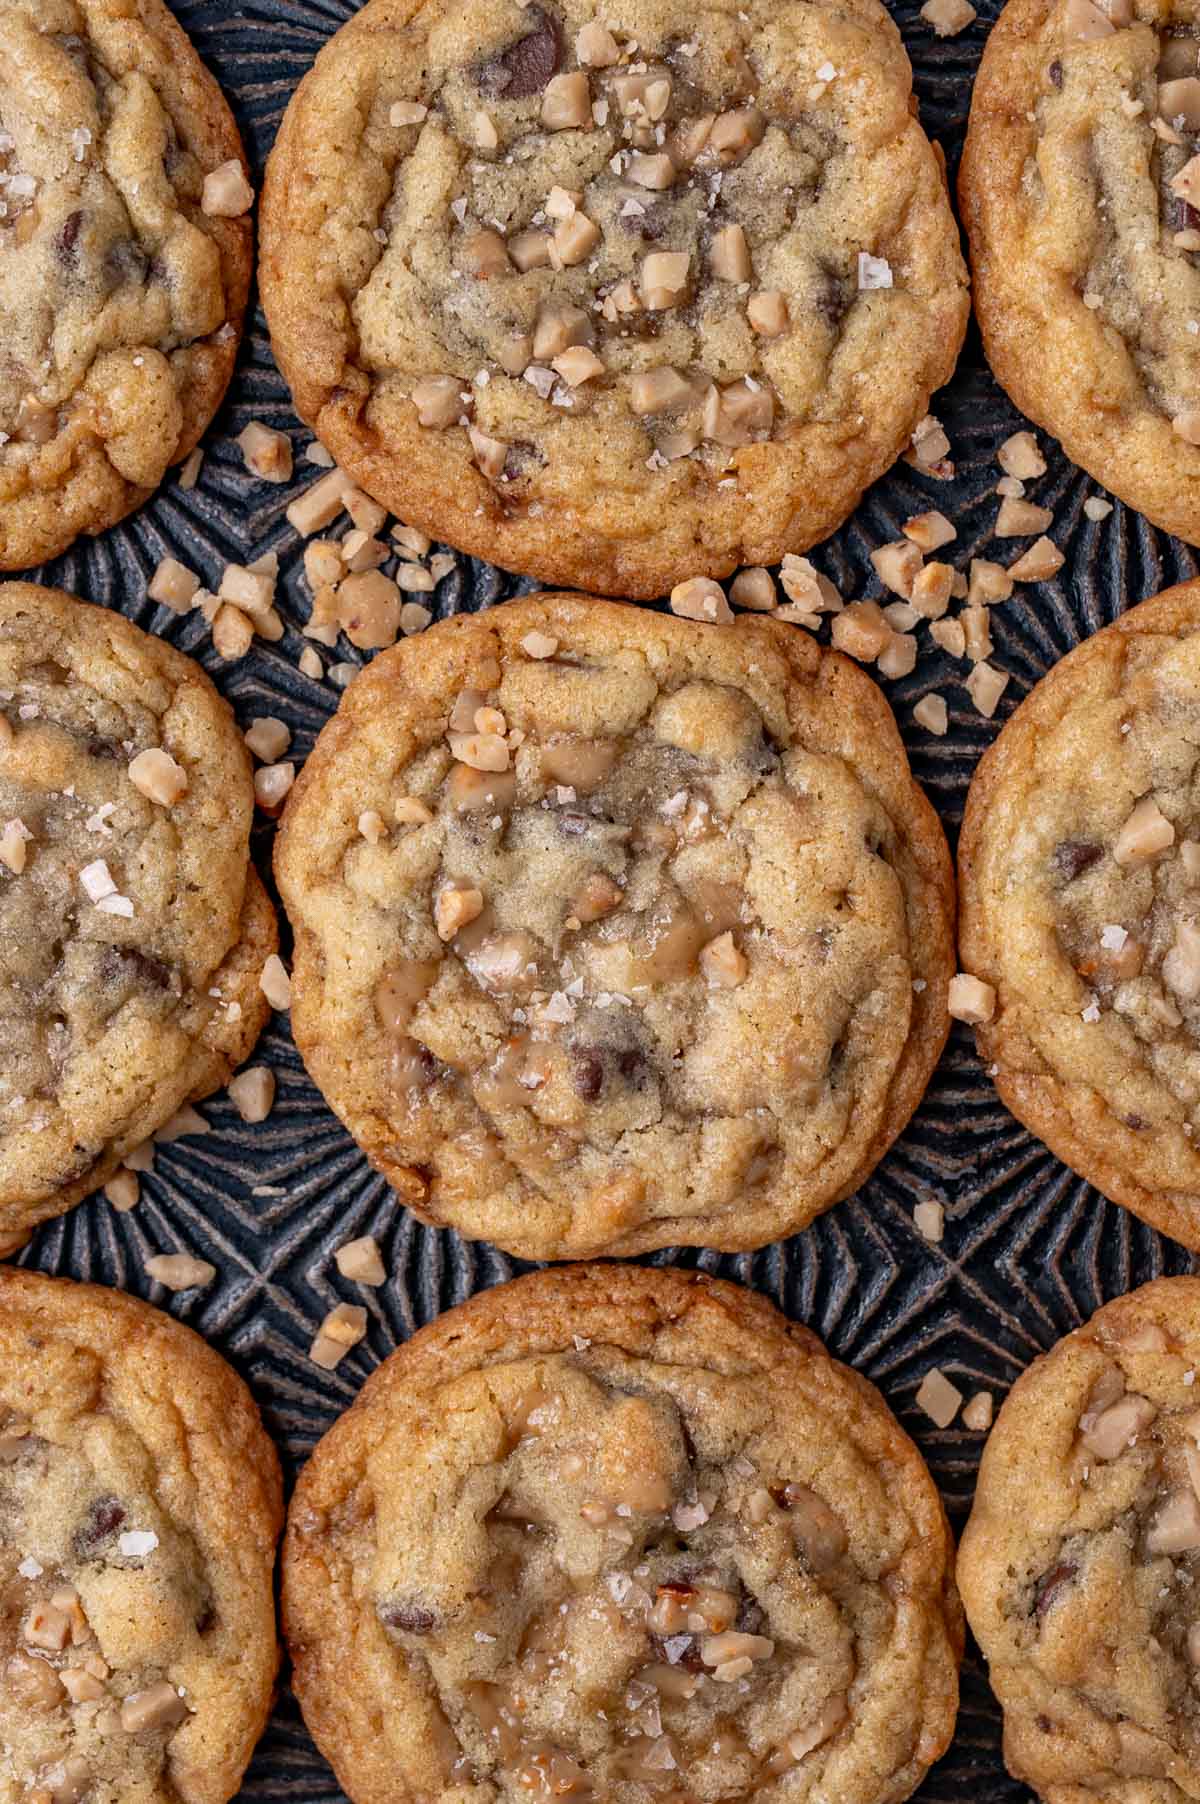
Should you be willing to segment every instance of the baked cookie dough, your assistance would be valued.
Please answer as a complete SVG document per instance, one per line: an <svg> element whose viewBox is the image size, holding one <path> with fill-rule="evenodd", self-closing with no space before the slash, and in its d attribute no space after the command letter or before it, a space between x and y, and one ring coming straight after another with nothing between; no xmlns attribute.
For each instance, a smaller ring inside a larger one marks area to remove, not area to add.
<svg viewBox="0 0 1200 1804"><path fill-rule="evenodd" d="M443 1316L388 1359L314 1452L293 1497L284 1557L284 1621L305 1720L353 1804L419 1797L438 1804L559 1797L624 1804L781 1798L859 1804L905 1799L949 1742L955 1717L962 1619L952 1580L952 1545L940 1500L919 1455L873 1386L827 1356L817 1338L750 1293L699 1274L606 1266L543 1272L496 1288Z"/></svg>
<svg viewBox="0 0 1200 1804"><path fill-rule="evenodd" d="M274 347L300 413L352 477L394 512L441 540L547 582L649 598L694 575L724 576L742 562L766 565L829 535L903 449L957 360L968 313L966 278L940 160L916 121L909 64L896 27L876 0L695 6L687 0L626 0L599 13L585 0L369 1L326 46L289 107L267 174L261 280Z"/></svg>
<svg viewBox="0 0 1200 1804"><path fill-rule="evenodd" d="M996 989L995 1014L976 1029L980 1053L1008 1107L1064 1161L1111 1198L1186 1245L1200 1249L1200 674L1200 583L1193 580L1135 608L1069 654L1037 684L980 763L970 789L960 847L961 946L964 969Z"/></svg>
<svg viewBox="0 0 1200 1804"><path fill-rule="evenodd" d="M450 620L382 654L353 682L303 768L276 841L276 875L295 933L292 1029L314 1080L363 1148L420 1218L533 1259L639 1252L679 1243L745 1250L791 1233L860 1184L910 1118L945 1041L952 956L953 882L941 826L913 780L886 700L858 668L793 627L751 616L729 627L703 625L581 596L545 595Z"/></svg>
<svg viewBox="0 0 1200 1804"><path fill-rule="evenodd" d="M120 1293L0 1266L0 1804L225 1804L233 1795L269 1712L278 1662L272 1580L282 1509L278 1463L251 1397L233 1370L195 1334L166 1315Z"/></svg>
<svg viewBox="0 0 1200 1804"><path fill-rule="evenodd" d="M974 92L958 191L971 248L975 306L992 370L1023 412L1061 440L1068 455L1119 497L1168 531L1200 544L1200 122L1200 13L1186 0L1009 0L986 45Z"/></svg>
<svg viewBox="0 0 1200 1804"><path fill-rule="evenodd" d="M249 205L241 143L227 103L162 0L0 0L0 570L22 570L60 553L81 533L99 533L140 505L198 441L220 403L233 369L248 294L253 235L247 218L225 216Z"/></svg>
<svg viewBox="0 0 1200 1804"><path fill-rule="evenodd" d="M247 854L253 797L248 754L229 709L196 663L113 613L27 583L0 585L0 1248L11 1252L43 1218L61 1213L90 1192L181 1105L217 1090L250 1051L269 1011L258 984L264 962L277 946L274 913Z"/></svg>
<svg viewBox="0 0 1200 1804"><path fill-rule="evenodd" d="M1195 1701L1200 1680L1200 1597L1195 1584L1200 1552L1200 1425L1194 1380L1200 1365L1200 1280L1165 1277L1108 1304L1021 1376L1001 1411L984 1452L972 1514L961 1545L957 1571L966 1611L1004 1711L1004 1754L1012 1774L1032 1785L1049 1804L1078 1804L1098 1797L1115 1804L1175 1804L1200 1792L1200 1762Z"/></svg>

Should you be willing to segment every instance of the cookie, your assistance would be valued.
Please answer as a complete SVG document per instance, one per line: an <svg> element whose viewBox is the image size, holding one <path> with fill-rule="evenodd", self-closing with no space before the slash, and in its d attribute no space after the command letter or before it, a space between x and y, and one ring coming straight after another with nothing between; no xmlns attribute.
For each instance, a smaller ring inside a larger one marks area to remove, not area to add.
<svg viewBox="0 0 1200 1804"><path fill-rule="evenodd" d="M1200 1248L1200 1067L1195 1059L1200 1007L1200 583L1190 581L1136 607L1065 657L1034 688L982 760L970 788L960 846L961 947L964 968L995 989L994 1013L976 1029L979 1051L1008 1107L1062 1159L1110 1198L1190 1247Z"/></svg>
<svg viewBox="0 0 1200 1804"><path fill-rule="evenodd" d="M299 410L346 472L388 508L439 540L550 583L649 599L691 576L774 562L829 535L903 449L957 360L968 312L966 280L940 158L919 128L901 36L877 0L781 8L771 0L697 10L685 0L630 0L599 14L584 0L368 1L323 50L287 111L264 189L262 284L275 352Z"/></svg>
<svg viewBox="0 0 1200 1804"><path fill-rule="evenodd" d="M843 1804L905 1799L949 1742L956 1713L962 1619L951 1576L952 1545L940 1500L920 1457L873 1386L827 1356L818 1339L751 1293L697 1273L596 1265L538 1273L495 1288L443 1316L390 1357L315 1450L293 1497L284 1556L284 1623L305 1720L353 1804L563 1796L649 1804L661 1799L836 1798Z"/></svg>
<svg viewBox="0 0 1200 1804"><path fill-rule="evenodd" d="M230 108L162 0L0 0L0 407L0 570L22 570L61 553L81 533L99 533L139 506L198 441L222 399L233 369L248 291L253 249L244 155Z"/></svg>
<svg viewBox="0 0 1200 1804"><path fill-rule="evenodd" d="M0 1801L11 1804L223 1804L233 1796L269 1713L278 1661L272 1580L283 1509L278 1462L249 1393L233 1370L195 1334L160 1311L120 1293L0 1266Z"/></svg>
<svg viewBox="0 0 1200 1804"><path fill-rule="evenodd" d="M195 662L113 613L31 584L0 584L0 1248L20 1246L35 1223L66 1210L98 1185L181 1105L218 1089L250 1051L269 1011L258 978L277 941L273 910L247 856L253 801L250 759L230 710Z"/></svg>
<svg viewBox="0 0 1200 1804"><path fill-rule="evenodd" d="M1004 1709L1004 1755L1010 1770L1052 1804L1080 1804L1090 1799L1165 1801L1196 1796L1200 1772L1192 1720L1200 1663L1200 1602L1194 1584L1200 1541L1200 1426L1194 1381L1200 1364L1200 1280L1164 1277L1100 1309L1086 1325L1061 1340L1019 1379L999 1415L983 1456L972 1514L962 1541L957 1573L970 1625L989 1664L991 1682Z"/></svg>
<svg viewBox="0 0 1200 1804"><path fill-rule="evenodd" d="M974 90L958 193L970 242L975 305L991 367L1020 409L1062 441L1068 457L1165 530L1200 544L1200 367L1196 331L1200 310L1200 63L1190 8L1124 0L1009 0L987 43Z"/></svg>
<svg viewBox="0 0 1200 1804"><path fill-rule="evenodd" d="M295 932L292 1029L314 1080L363 1148L418 1216L531 1259L639 1252L674 1244L750 1249L795 1231L862 1182L909 1119L944 1044L952 957L953 882L941 826L911 776L888 704L859 668L793 627L756 616L714 627L580 596L546 595L446 621L380 655L351 685L304 766L276 839L276 877Z"/></svg>

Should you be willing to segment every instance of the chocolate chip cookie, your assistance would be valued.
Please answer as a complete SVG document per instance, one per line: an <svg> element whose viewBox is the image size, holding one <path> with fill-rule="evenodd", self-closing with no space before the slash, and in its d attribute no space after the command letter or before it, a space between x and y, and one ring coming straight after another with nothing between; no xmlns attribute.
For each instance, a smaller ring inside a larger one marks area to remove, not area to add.
<svg viewBox="0 0 1200 1804"><path fill-rule="evenodd" d="M369 1L328 43L289 107L269 169L263 212L263 289L275 351L300 413L357 483L424 532L516 571L599 592L653 598L686 578L772 562L827 536L904 448L957 359L968 311L966 281L940 159L916 122L909 64L895 26L876 0L788 7L750 0L741 9L639 0L599 14L586 0Z"/></svg>
<svg viewBox="0 0 1200 1804"><path fill-rule="evenodd" d="M1005 1102L1055 1153L1111 1198L1186 1245L1200 1249L1200 1074L1196 1054L1200 999L1200 582L1190 582L1140 605L1069 654L1034 688L984 757L970 788L960 848L961 945L964 968L996 994L985 994L977 1043Z"/></svg>
<svg viewBox="0 0 1200 1804"><path fill-rule="evenodd" d="M388 1359L315 1451L293 1497L284 1557L285 1626L305 1720L354 1804L390 1804L395 1797L623 1799L623 1804L780 1797L865 1804L906 1798L948 1743L955 1718L962 1619L951 1575L952 1545L940 1500L920 1457L876 1391L758 1296L696 1273L600 1266L546 1271L496 1288L441 1317Z"/></svg>
<svg viewBox="0 0 1200 1804"><path fill-rule="evenodd" d="M191 1330L122 1293L0 1267L0 1799L15 1804L224 1804L234 1793L268 1714L278 1662L272 1580L282 1509L278 1463L248 1391L230 1367Z"/></svg>
<svg viewBox="0 0 1200 1804"><path fill-rule="evenodd" d="M1192 6L1172 0L1009 0L988 41L975 85L959 192L971 246L975 303L991 368L1023 411L1061 440L1069 457L1164 529L1200 544L1200 44Z"/></svg>
<svg viewBox="0 0 1200 1804"><path fill-rule="evenodd" d="M250 191L236 125L221 93L162 0L0 0L0 538L0 570L26 569L63 551L80 533L99 533L140 505L197 442L225 393L239 341L251 267Z"/></svg>
<svg viewBox="0 0 1200 1804"><path fill-rule="evenodd" d="M1004 1754L1010 1770L1053 1804L1080 1804L1083 1799L1166 1800L1195 1797L1200 1784L1194 1705L1200 1661L1200 1595L1195 1584L1200 1550L1200 1423L1194 1382L1200 1369L1200 1280L1166 1277L1107 1305L1035 1363L1017 1383L1001 1411L984 1453L973 1511L962 1541L957 1570L969 1621L990 1667L991 1682L1004 1708Z"/></svg>
<svg viewBox="0 0 1200 1804"><path fill-rule="evenodd" d="M219 1088L250 1050L268 1013L258 976L277 943L273 910L247 856L253 796L249 756L226 703L193 661L113 613L31 584L6 584L0 595L0 1248L20 1246L36 1222L62 1212L87 1194L182 1104Z"/></svg>
<svg viewBox="0 0 1200 1804"><path fill-rule="evenodd" d="M795 1231L863 1181L916 1108L945 1039L952 956L952 878L941 826L910 775L894 720L881 694L858 668L793 627L755 616L713 627L579 596L546 595L451 619L382 654L354 681L305 765L277 837L276 874L296 934L292 1026L312 1077L372 1160L420 1217L534 1259L642 1251L682 1243L743 1250Z"/></svg>

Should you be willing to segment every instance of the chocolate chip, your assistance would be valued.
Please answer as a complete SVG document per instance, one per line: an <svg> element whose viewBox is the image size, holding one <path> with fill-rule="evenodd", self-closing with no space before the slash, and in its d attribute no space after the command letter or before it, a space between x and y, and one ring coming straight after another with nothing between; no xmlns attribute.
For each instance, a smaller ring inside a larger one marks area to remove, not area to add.
<svg viewBox="0 0 1200 1804"><path fill-rule="evenodd" d="M123 757L123 749L119 741L96 735L91 735L84 742L84 749L89 756L102 759L115 761Z"/></svg>
<svg viewBox="0 0 1200 1804"><path fill-rule="evenodd" d="M814 303L817 314L831 330L838 328L845 315L850 302L846 281L834 271L824 270Z"/></svg>
<svg viewBox="0 0 1200 1804"><path fill-rule="evenodd" d="M572 1056L572 1084L579 1097L586 1102L595 1102L602 1091L604 1080L603 1061L594 1051L577 1051Z"/></svg>
<svg viewBox="0 0 1200 1804"><path fill-rule="evenodd" d="M1074 1563L1064 1562L1056 1566L1043 1576L1035 1595L1033 1609L1035 1616L1040 1620L1054 1602L1057 1595L1077 1574L1078 1568Z"/></svg>
<svg viewBox="0 0 1200 1804"><path fill-rule="evenodd" d="M95 1559L127 1518L125 1509L115 1496L105 1495L95 1499L90 1506L87 1515L73 1535L73 1548L79 1559Z"/></svg>
<svg viewBox="0 0 1200 1804"><path fill-rule="evenodd" d="M1049 64L1047 71L1048 78L1054 88L1061 89L1063 84L1063 67L1060 60L1056 59Z"/></svg>
<svg viewBox="0 0 1200 1804"><path fill-rule="evenodd" d="M104 980L111 981L133 977L151 987L165 989L170 986L172 975L170 967L161 960L132 948L109 946L104 951L101 966L101 975Z"/></svg>
<svg viewBox="0 0 1200 1804"><path fill-rule="evenodd" d="M1052 859L1054 870L1065 883L1073 882L1099 860L1102 854L1101 846L1093 842L1069 840L1060 842L1053 850Z"/></svg>
<svg viewBox="0 0 1200 1804"><path fill-rule="evenodd" d="M150 270L150 261L146 253L135 240L125 238L117 241L110 247L106 255L104 269L106 280L112 288L123 286L143 286Z"/></svg>
<svg viewBox="0 0 1200 1804"><path fill-rule="evenodd" d="M73 271L78 268L78 242L85 219L85 212L81 209L76 209L68 215L59 227L54 237L53 243L55 258L64 268Z"/></svg>
<svg viewBox="0 0 1200 1804"><path fill-rule="evenodd" d="M1168 229L1173 231L1194 230L1200 223L1200 213L1180 196L1172 193L1166 197L1166 214Z"/></svg>
<svg viewBox="0 0 1200 1804"><path fill-rule="evenodd" d="M409 1601L394 1598L379 1600L376 1607L378 1619L383 1626L406 1633L424 1635L436 1628L437 1616L428 1609Z"/></svg>
<svg viewBox="0 0 1200 1804"><path fill-rule="evenodd" d="M562 30L558 20L535 5L528 9L535 28L486 62L479 69L476 79L481 92L493 98L524 99L541 92L561 65L563 54Z"/></svg>

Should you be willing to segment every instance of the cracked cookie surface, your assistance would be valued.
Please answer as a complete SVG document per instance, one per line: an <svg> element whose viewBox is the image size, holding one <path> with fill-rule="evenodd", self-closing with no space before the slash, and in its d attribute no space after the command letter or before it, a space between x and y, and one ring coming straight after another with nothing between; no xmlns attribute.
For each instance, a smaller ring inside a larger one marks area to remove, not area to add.
<svg viewBox="0 0 1200 1804"><path fill-rule="evenodd" d="M1032 691L978 766L969 794L960 848L961 949L964 968L996 989L995 1014L976 1030L980 1052L1009 1108L1065 1161L1110 1197L1190 1247L1200 1247L1200 810L1200 584L1192 581L1133 609L1064 658Z"/></svg>
<svg viewBox="0 0 1200 1804"><path fill-rule="evenodd" d="M222 398L233 369L249 284L252 237L248 220L203 211L204 178L228 163L245 164L229 107L179 25L159 0L0 0L0 570L26 569L60 553L82 532L99 533L141 504L200 438Z"/></svg>
<svg viewBox="0 0 1200 1804"><path fill-rule="evenodd" d="M249 757L230 710L195 662L111 612L31 584L0 585L0 1228L0 1245L18 1247L36 1222L69 1208L110 1175L125 1153L152 1134L182 1103L213 1092L248 1054L268 1013L258 977L277 940L273 911L247 854L253 802Z"/></svg>
<svg viewBox="0 0 1200 1804"><path fill-rule="evenodd" d="M1159 525L1197 544L1200 540L1200 15L1194 4L1132 0L1010 0L989 38L975 86L959 191L971 247L975 305L992 369L1023 411L1061 440L1070 458Z"/></svg>
<svg viewBox="0 0 1200 1804"><path fill-rule="evenodd" d="M771 563L828 535L902 450L956 361L967 316L966 280L940 162L913 115L910 69L896 27L876 3L685 7L676 0L630 0L599 15L581 0L523 7L514 0L371 0L324 49L287 111L264 194L262 282L275 351L301 414L355 480L423 531L513 569L591 590L652 598L694 574L725 575L740 563Z"/></svg>
<svg viewBox="0 0 1200 1804"><path fill-rule="evenodd" d="M450 1312L392 1355L318 1447L296 1488L284 1554L284 1620L305 1718L354 1804L388 1804L399 1795L448 1803L557 1797L649 1804L654 1800L823 1799L859 1804L906 1798L951 1738L962 1621L950 1571L953 1550L940 1501L922 1461L877 1392L759 1297L698 1274L608 1266L558 1269L502 1285Z"/></svg>
<svg viewBox="0 0 1200 1804"><path fill-rule="evenodd" d="M278 1463L250 1395L234 1371L194 1333L158 1310L117 1292L0 1267L0 1804L222 1804L233 1795L269 1711L278 1661L272 1580L282 1509Z"/></svg>
<svg viewBox="0 0 1200 1804"><path fill-rule="evenodd" d="M985 1449L972 1514L962 1541L957 1571L969 1622L989 1664L991 1682L1004 1708L1004 1752L1009 1769L1053 1804L1076 1804L1100 1796L1117 1804L1175 1804L1196 1796L1200 1776L1196 1697L1200 1662L1200 1500L1200 1423L1194 1382L1200 1362L1200 1283L1192 1277L1157 1280L1102 1308L1086 1325L1059 1342L1020 1378L1001 1410Z"/></svg>
<svg viewBox="0 0 1200 1804"><path fill-rule="evenodd" d="M633 1252L680 1243L747 1249L794 1231L861 1183L911 1116L946 1037L954 896L946 846L934 813L911 777L887 702L859 669L794 628L752 617L717 628L578 596L545 596L453 619L379 656L353 683L306 763L278 834L275 871L296 934L292 1026L312 1077L371 1158L420 1217L533 1259Z"/></svg>

